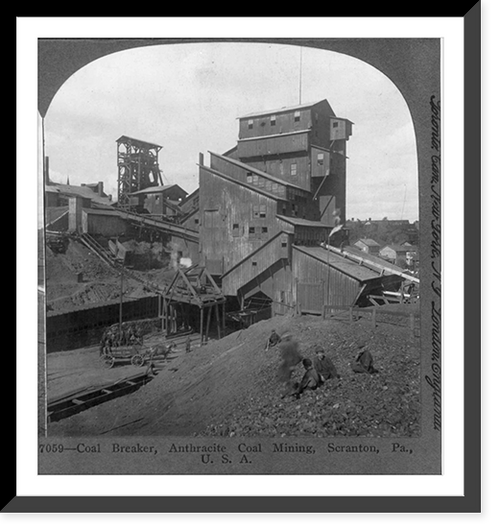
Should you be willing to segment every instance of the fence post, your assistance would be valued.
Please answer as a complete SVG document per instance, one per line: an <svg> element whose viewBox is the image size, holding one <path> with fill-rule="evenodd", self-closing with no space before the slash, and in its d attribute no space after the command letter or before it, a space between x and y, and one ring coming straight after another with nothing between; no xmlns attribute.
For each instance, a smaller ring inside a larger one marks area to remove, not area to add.
<svg viewBox="0 0 500 532"><path fill-rule="evenodd" d="M372 316L372 325L374 329L376 326L376 307L373 307Z"/></svg>

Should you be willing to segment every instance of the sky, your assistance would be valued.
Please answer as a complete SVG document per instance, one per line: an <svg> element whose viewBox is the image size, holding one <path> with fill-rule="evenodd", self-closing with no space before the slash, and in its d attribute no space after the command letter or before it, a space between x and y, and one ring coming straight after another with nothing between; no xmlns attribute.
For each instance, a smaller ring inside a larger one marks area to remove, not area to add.
<svg viewBox="0 0 500 532"><path fill-rule="evenodd" d="M361 60L339 53L289 45L258 43L191 43L152 46L119 52L99 59L85 66L69 78L54 97L44 121L46 154L49 158L51 181L74 184L104 182L104 191L116 198L118 172L115 140L124 135L160 145L159 163L165 184L177 183L189 193L198 187L198 155L203 152L207 163L209 151L221 154L236 145L238 136L238 117L252 112L269 110L327 99L336 115L353 121L353 133L348 143L346 218L360 219L418 219L417 155L414 131L408 107L400 92L384 74Z"/></svg>

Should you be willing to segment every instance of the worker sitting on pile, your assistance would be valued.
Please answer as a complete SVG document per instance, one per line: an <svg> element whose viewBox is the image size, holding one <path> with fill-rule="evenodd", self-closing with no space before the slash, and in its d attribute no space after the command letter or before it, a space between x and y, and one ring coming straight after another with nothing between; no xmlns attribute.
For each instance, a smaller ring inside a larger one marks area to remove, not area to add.
<svg viewBox="0 0 500 532"><path fill-rule="evenodd" d="M367 348L365 340L358 343L358 352L356 356L355 360L351 365L352 370L356 373L367 373L371 374L378 373L378 370L374 368L374 364L373 357L371 353Z"/></svg>
<svg viewBox="0 0 500 532"><path fill-rule="evenodd" d="M314 390L322 384L321 378L316 370L313 365L313 362L308 358L304 358L302 362L305 369L306 370L297 390L294 394L295 398L299 398L304 391L309 389Z"/></svg>
<svg viewBox="0 0 500 532"><path fill-rule="evenodd" d="M274 329L273 329L269 338L266 345L266 349L264 350L268 351L271 348L277 345L281 342L281 339Z"/></svg>
<svg viewBox="0 0 500 532"><path fill-rule="evenodd" d="M320 377L323 382L331 378L338 378L339 375L335 366L330 358L326 356L324 349L320 346L318 346L315 351L315 356L313 359L313 365Z"/></svg>

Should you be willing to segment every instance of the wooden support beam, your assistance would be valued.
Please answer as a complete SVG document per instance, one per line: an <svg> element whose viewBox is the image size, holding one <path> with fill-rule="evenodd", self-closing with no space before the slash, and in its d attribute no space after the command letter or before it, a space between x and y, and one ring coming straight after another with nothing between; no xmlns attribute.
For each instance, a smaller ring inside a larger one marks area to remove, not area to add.
<svg viewBox="0 0 500 532"><path fill-rule="evenodd" d="M215 307L216 319L218 334L218 338L220 341L221 337L221 331L220 322L219 309L219 305L216 305Z"/></svg>
<svg viewBox="0 0 500 532"><path fill-rule="evenodd" d="M208 312L206 328L206 334L205 336L208 343L209 331L209 330L211 318L213 306L210 306Z"/></svg>
<svg viewBox="0 0 500 532"><path fill-rule="evenodd" d="M222 304L222 334L224 337L225 331L225 300Z"/></svg>
<svg viewBox="0 0 500 532"><path fill-rule="evenodd" d="M203 328L203 316L204 312L203 311L203 307L201 307L200 310L200 345L203 345L204 341Z"/></svg>

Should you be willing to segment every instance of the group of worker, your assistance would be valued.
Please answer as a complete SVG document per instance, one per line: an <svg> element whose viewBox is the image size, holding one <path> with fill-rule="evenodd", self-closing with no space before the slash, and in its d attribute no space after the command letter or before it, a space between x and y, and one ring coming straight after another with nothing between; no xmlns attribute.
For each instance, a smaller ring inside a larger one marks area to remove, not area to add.
<svg viewBox="0 0 500 532"><path fill-rule="evenodd" d="M142 343L142 337L133 325L124 327L120 330L115 328L115 327L107 329L102 336L100 350L102 354L106 354L111 353L113 348L124 346L141 345Z"/></svg>
<svg viewBox="0 0 500 532"><path fill-rule="evenodd" d="M274 328L266 344L266 351L280 344L281 363L278 370L278 379L286 384L283 397L291 395L298 398L307 390L314 390L330 379L338 379L339 375L333 362L322 346L316 346L313 358L301 357L298 342L289 335L281 338ZM379 372L374 366L373 357L364 339L357 342L358 349L354 359L351 364L351 368L354 373L374 374ZM301 361L304 371L300 382L292 382L292 374L294 369Z"/></svg>

